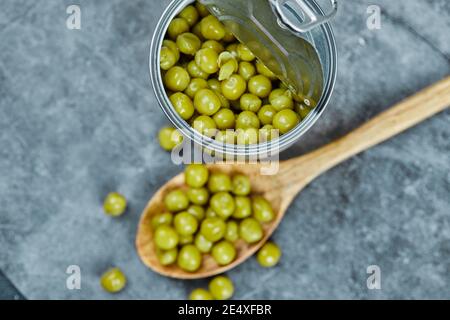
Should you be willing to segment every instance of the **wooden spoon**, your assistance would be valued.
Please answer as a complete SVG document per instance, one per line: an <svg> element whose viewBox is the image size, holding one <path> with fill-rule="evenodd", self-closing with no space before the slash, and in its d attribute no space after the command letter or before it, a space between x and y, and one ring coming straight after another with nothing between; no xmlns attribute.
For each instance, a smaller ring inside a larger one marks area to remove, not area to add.
<svg viewBox="0 0 450 320"><path fill-rule="evenodd" d="M137 251L144 264L161 275L181 279L195 279L208 277L223 273L239 265L256 252L269 238L280 223L290 204L299 192L313 180L321 174L349 158L386 140L446 109L450 104L450 77L449 77L407 99L376 117L358 129L338 140L315 151L300 157L280 163L279 173L274 176L264 176L260 174L261 165L218 164L209 166L211 171L219 170L230 174L237 173L243 173L250 177L252 185L252 192L261 194L270 201L277 215L274 222L264 225L265 237L259 242L249 246L241 240L236 243L237 257L232 264L222 267L218 266L210 255L204 255L201 268L194 273L185 272L176 266L163 267L159 262L156 253L151 225L151 217L164 211L163 197L168 191L184 186L184 175L180 174L172 179L154 195L143 212L138 229L136 241Z"/></svg>

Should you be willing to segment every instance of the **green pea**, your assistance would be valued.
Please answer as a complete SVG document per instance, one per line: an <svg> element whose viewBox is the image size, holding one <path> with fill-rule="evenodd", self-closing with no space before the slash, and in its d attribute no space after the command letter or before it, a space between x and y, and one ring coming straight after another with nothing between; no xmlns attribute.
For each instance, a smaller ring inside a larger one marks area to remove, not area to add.
<svg viewBox="0 0 450 320"><path fill-rule="evenodd" d="M269 96L269 95L272 90L272 84L270 80L266 77L262 75L256 75L249 80L248 84L248 88L249 92L261 98L265 98Z"/></svg>
<svg viewBox="0 0 450 320"><path fill-rule="evenodd" d="M203 35L205 39L218 41L223 39L226 33L225 27L223 25L215 16L211 15L209 15L202 20L201 29Z"/></svg>
<svg viewBox="0 0 450 320"><path fill-rule="evenodd" d="M183 120L188 120L193 116L194 112L194 106L192 100L186 94L179 92L177 92L170 96L169 98L175 110L180 116Z"/></svg>
<svg viewBox="0 0 450 320"><path fill-rule="evenodd" d="M263 230L260 224L256 219L252 218L246 218L240 223L239 228L239 232L240 236L243 240L249 244L251 244L255 243L259 241L263 238Z"/></svg>
<svg viewBox="0 0 450 320"><path fill-rule="evenodd" d="M277 112L273 106L269 105L265 105L260 109L258 113L258 117L261 123L261 124L265 125L272 124L273 120L274 117Z"/></svg>
<svg viewBox="0 0 450 320"><path fill-rule="evenodd" d="M190 77L188 73L184 68L177 66L175 66L168 70L164 77L165 81L165 84L168 89L174 92L181 92L185 90L188 86L190 82Z"/></svg>
<svg viewBox="0 0 450 320"><path fill-rule="evenodd" d="M239 65L239 74L243 77L245 81L249 81L256 73L256 70L253 64L245 61L241 61Z"/></svg>
<svg viewBox="0 0 450 320"><path fill-rule="evenodd" d="M161 49L160 54L160 66L162 70L168 70L171 68L178 62L176 54L168 47L163 46Z"/></svg>
<svg viewBox="0 0 450 320"><path fill-rule="evenodd" d="M221 101L213 91L209 89L200 89L196 94L194 100L194 105L196 110L202 115L212 116L220 109L221 105Z"/></svg>
<svg viewBox="0 0 450 320"><path fill-rule="evenodd" d="M232 100L237 100L245 93L247 86L247 84L243 77L237 74L234 74L229 78L225 80L221 83L221 89L222 93L227 99Z"/></svg>
<svg viewBox="0 0 450 320"><path fill-rule="evenodd" d="M188 165L185 171L185 183L189 186L195 188L200 188L204 186L207 182L209 177L209 173L208 169L205 165L199 164L192 164Z"/></svg>
<svg viewBox="0 0 450 320"><path fill-rule="evenodd" d="M276 244L272 242L268 242L260 249L257 255L257 260L261 266L268 268L277 265L280 259L282 254L280 249Z"/></svg>
<svg viewBox="0 0 450 320"><path fill-rule="evenodd" d="M235 41L236 39L233 33L227 30L226 31L224 38L222 39L223 41L228 43L231 42Z"/></svg>
<svg viewBox="0 0 450 320"><path fill-rule="evenodd" d="M227 51L225 51L221 53L220 52L218 61L219 67L222 67L227 64L231 62L231 64L229 64L233 67L231 69L232 73L237 72L239 67L238 61L237 60L235 56L231 53ZM224 80L219 78L219 81Z"/></svg>
<svg viewBox="0 0 450 320"><path fill-rule="evenodd" d="M178 36L176 42L178 47L180 51L181 52L187 55L191 55L194 56L201 46L201 41L196 35L192 33L187 32Z"/></svg>
<svg viewBox="0 0 450 320"><path fill-rule="evenodd" d="M226 240L230 242L236 242L239 238L239 228L237 222L233 221L228 221L230 222L227 222L226 232L224 237L225 239Z"/></svg>
<svg viewBox="0 0 450 320"><path fill-rule="evenodd" d="M218 129L223 130L229 129L233 129L235 125L235 117L234 112L229 109L225 108L221 108L213 117Z"/></svg>
<svg viewBox="0 0 450 320"><path fill-rule="evenodd" d="M231 298L233 296L234 292L234 286L232 282L228 277L224 276L218 276L211 280L209 284L209 290L215 299L220 300L227 300Z"/></svg>
<svg viewBox="0 0 450 320"><path fill-rule="evenodd" d="M216 242L223 238L225 234L226 230L226 225L224 221L222 219L218 218L206 218L202 223L201 225L200 232L206 239L212 242Z"/></svg>
<svg viewBox="0 0 450 320"><path fill-rule="evenodd" d="M109 193L105 199L103 205L105 213L111 216L116 217L120 216L126 211L127 203L126 198L122 195L118 193L114 192L113 193Z"/></svg>
<svg viewBox="0 0 450 320"><path fill-rule="evenodd" d="M174 18L169 25L168 30L168 34L171 39L176 40L178 36L179 35L183 33L188 32L190 27L188 23L185 19L181 18Z"/></svg>
<svg viewBox="0 0 450 320"><path fill-rule="evenodd" d="M237 51L239 59L243 60L241 61L245 61L249 62L254 60L255 58L255 56L248 47L243 44L239 44L237 47Z"/></svg>
<svg viewBox="0 0 450 320"><path fill-rule="evenodd" d="M231 60L225 63L220 67L219 76L218 80L221 81L228 79L232 76L235 71L237 71L238 65L236 60Z"/></svg>
<svg viewBox="0 0 450 320"><path fill-rule="evenodd" d="M258 60L256 64L256 66L258 73L270 79L271 80L277 80L277 78L275 74L266 66L260 61Z"/></svg>
<svg viewBox="0 0 450 320"><path fill-rule="evenodd" d="M193 5L189 5L181 11L179 15L180 17L185 19L188 23L191 26L195 25L199 19L199 14L197 10Z"/></svg>
<svg viewBox="0 0 450 320"><path fill-rule="evenodd" d="M203 207L196 205L191 205L187 210L188 213L195 217L198 221L202 221L204 219L205 215L205 210Z"/></svg>
<svg viewBox="0 0 450 320"><path fill-rule="evenodd" d="M173 150L174 148L183 142L183 137L179 131L173 128L169 127L163 127L159 132L158 137L160 145L164 150L169 151Z"/></svg>
<svg viewBox="0 0 450 320"><path fill-rule="evenodd" d="M214 259L218 264L222 266L230 264L235 258L236 256L236 250L233 244L227 241L221 241L213 246L212 253L212 255Z"/></svg>
<svg viewBox="0 0 450 320"><path fill-rule="evenodd" d="M209 74L205 72L198 66L194 60L193 60L189 62L187 66L187 70L191 77L195 78L199 78L204 80L208 79L209 75Z"/></svg>
<svg viewBox="0 0 450 320"><path fill-rule="evenodd" d="M209 192L207 188L189 188L187 192L187 195L190 202L196 205L202 206L207 204L209 200Z"/></svg>
<svg viewBox="0 0 450 320"><path fill-rule="evenodd" d="M105 291L106 291L110 293L117 293L121 291L126 286L126 282L127 282L126 278L122 271L118 268L111 268L103 274L100 280L101 285Z"/></svg>
<svg viewBox="0 0 450 320"><path fill-rule="evenodd" d="M183 246L179 252L177 260L177 263L180 268L188 272L194 272L198 270L200 268L202 260L201 252L193 245L189 244L184 246Z"/></svg>
<svg viewBox="0 0 450 320"><path fill-rule="evenodd" d="M161 265L166 266L174 264L176 261L178 253L178 250L175 248L170 250L165 251L161 250L158 250L157 255L158 259L161 264Z"/></svg>
<svg viewBox="0 0 450 320"><path fill-rule="evenodd" d="M208 207L206 211L206 218L219 218L218 214L210 207Z"/></svg>
<svg viewBox="0 0 450 320"><path fill-rule="evenodd" d="M209 88L216 92L221 92L221 84L219 80L215 79L210 79L207 81L208 83Z"/></svg>
<svg viewBox="0 0 450 320"><path fill-rule="evenodd" d="M208 88L208 85L206 80L199 78L193 78L190 83L186 89L185 92L191 99L194 99L197 92L201 90L201 89L205 89Z"/></svg>
<svg viewBox="0 0 450 320"><path fill-rule="evenodd" d="M299 117L294 111L289 109L285 109L277 113L274 118L273 123L274 128L280 131L281 134L285 134L297 126L300 121Z"/></svg>
<svg viewBox="0 0 450 320"><path fill-rule="evenodd" d="M209 253L211 250L213 246L213 242L208 240L207 238L200 233L198 233L195 238L194 242L196 247L198 248L201 253Z"/></svg>
<svg viewBox="0 0 450 320"><path fill-rule="evenodd" d="M155 231L159 226L164 225L168 225L170 226L173 220L173 216L171 213L167 212L165 213L159 214L154 216L151 221L152 227Z"/></svg>
<svg viewBox="0 0 450 320"><path fill-rule="evenodd" d="M234 43L232 44L231 44L226 47L226 51L231 53L234 57L238 58L238 54L237 50L238 46L238 43Z"/></svg>
<svg viewBox="0 0 450 320"><path fill-rule="evenodd" d="M294 107L294 103L290 91L282 89L277 89L273 91L272 91L269 97L270 104L271 104L276 111L280 111L286 109L293 109Z"/></svg>
<svg viewBox="0 0 450 320"><path fill-rule="evenodd" d="M170 192L165 196L164 201L166 208L171 212L177 212L181 211L186 210L189 205L189 200L186 194L181 190L175 190Z"/></svg>
<svg viewBox="0 0 450 320"><path fill-rule="evenodd" d="M230 108L230 104L229 100L224 97L220 91L215 91L216 94L221 102L221 106L222 108L226 108L228 109Z"/></svg>
<svg viewBox="0 0 450 320"><path fill-rule="evenodd" d="M204 5L197 1L195 5L196 8L201 17L205 17L211 14L209 12L208 9Z"/></svg>
<svg viewBox="0 0 450 320"><path fill-rule="evenodd" d="M235 209L235 203L234 199L229 193L225 192L220 192L215 194L211 197L210 204L211 208L218 214L220 218L225 219L229 218L234 213Z"/></svg>
<svg viewBox="0 0 450 320"><path fill-rule="evenodd" d="M167 225L160 225L156 230L154 236L154 240L156 244L157 247L163 250L170 250L176 248L179 242L179 236L175 230L171 227Z"/></svg>
<svg viewBox="0 0 450 320"><path fill-rule="evenodd" d="M179 245L181 246L189 244L192 244L194 242L194 238L193 235L180 235L179 238Z"/></svg>
<svg viewBox="0 0 450 320"><path fill-rule="evenodd" d="M295 108L297 113L298 113L301 118L301 119L305 119L308 116L311 111L310 107L307 106L303 104L298 104Z"/></svg>
<svg viewBox="0 0 450 320"><path fill-rule="evenodd" d="M208 189L209 189L211 193L226 192L228 192L232 190L232 184L231 179L227 174L219 172L212 172L210 176L208 183Z"/></svg>
<svg viewBox="0 0 450 320"><path fill-rule="evenodd" d="M196 218L192 215L187 212L182 212L178 214L177 214L174 219L174 224L175 228L179 235L184 236L189 236L194 234L197 230L198 226L198 222Z"/></svg>
<svg viewBox="0 0 450 320"><path fill-rule="evenodd" d="M240 100L240 104L241 110L246 111L250 111L256 113L258 112L262 105L262 101L261 100L258 96L251 94L245 94L241 96Z"/></svg>
<svg viewBox="0 0 450 320"><path fill-rule="evenodd" d="M197 37L203 41L205 40L201 31L201 21L200 21L191 28L191 32L195 34Z"/></svg>
<svg viewBox="0 0 450 320"><path fill-rule="evenodd" d="M202 46L202 48L208 48L212 49L218 53L219 54L225 50L224 46L219 42L214 40L209 40L205 42L204 42Z"/></svg>
<svg viewBox="0 0 450 320"><path fill-rule="evenodd" d="M243 196L237 196L235 199L236 207L235 211L233 215L233 218L240 219L249 218L252 214L252 204L250 198Z"/></svg>
<svg viewBox="0 0 450 320"><path fill-rule="evenodd" d="M252 206L253 214L255 219L262 223L265 223L273 221L275 217L271 204L266 199L261 196L256 196L252 198Z"/></svg>
<svg viewBox="0 0 450 320"><path fill-rule="evenodd" d="M250 179L245 175L241 174L237 174L233 176L232 181L232 185L233 193L238 196L246 196L250 194L251 190L251 184Z"/></svg>
<svg viewBox="0 0 450 320"><path fill-rule="evenodd" d="M214 136L217 130L217 127L215 122L211 117L204 115L198 117L194 120L193 125L194 130L195 130L204 135L210 137Z"/></svg>
<svg viewBox="0 0 450 320"><path fill-rule="evenodd" d="M237 144L240 145L248 145L257 144L258 142L259 131L255 128L248 128L246 129L238 129L236 133L237 139Z"/></svg>
<svg viewBox="0 0 450 320"><path fill-rule="evenodd" d="M260 122L258 117L254 112L248 111L244 111L239 114L239 115L236 121L236 128L239 129L245 129L252 128L259 129L260 127Z"/></svg>
<svg viewBox="0 0 450 320"><path fill-rule="evenodd" d="M192 291L189 297L189 300L196 301L201 301L214 300L214 299L210 292L204 289L199 288Z"/></svg>
<svg viewBox="0 0 450 320"><path fill-rule="evenodd" d="M180 58L180 54L179 49L175 42L171 40L164 40L162 46L165 47L169 48L175 56L177 62L178 62Z"/></svg>
<svg viewBox="0 0 450 320"><path fill-rule="evenodd" d="M209 48L205 48L198 51L197 52L195 56L195 60L196 64L200 67L201 70L209 74L211 74L215 73L219 70L218 61L218 56L217 52L213 49Z"/></svg>

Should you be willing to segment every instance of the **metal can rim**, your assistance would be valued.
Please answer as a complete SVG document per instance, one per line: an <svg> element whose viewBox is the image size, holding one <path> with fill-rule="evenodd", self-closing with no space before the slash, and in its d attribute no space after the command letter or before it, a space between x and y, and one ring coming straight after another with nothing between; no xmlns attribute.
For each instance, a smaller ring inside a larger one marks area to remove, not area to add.
<svg viewBox="0 0 450 320"><path fill-rule="evenodd" d="M174 17L186 6L194 2L193 0L172 0L163 13L158 23L153 35L150 46L149 65L150 78L159 106L172 124L186 137L210 151L226 156L249 157L257 157L269 154L272 155L284 151L298 141L302 136L308 132L321 116L327 107L333 93L337 77L337 65L338 55L335 37L330 22L325 23L317 28L321 28L325 36L330 57L328 73L323 75L326 80L321 98L317 105L301 123L295 128L277 140L250 145L224 145L202 135L196 131L185 121L178 115L172 106L165 90L162 77L160 70L160 51L168 26ZM315 0L310 0L313 8L323 15L323 11Z"/></svg>

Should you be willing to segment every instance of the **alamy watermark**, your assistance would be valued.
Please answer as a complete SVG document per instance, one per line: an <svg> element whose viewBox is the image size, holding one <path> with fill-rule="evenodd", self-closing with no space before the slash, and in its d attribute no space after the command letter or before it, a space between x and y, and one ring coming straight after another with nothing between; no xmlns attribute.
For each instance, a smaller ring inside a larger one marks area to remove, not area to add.
<svg viewBox="0 0 450 320"><path fill-rule="evenodd" d="M66 8L66 13L69 15L66 21L66 27L70 30L80 30L81 28L81 10L80 6L76 5L71 5Z"/></svg>
<svg viewBox="0 0 450 320"><path fill-rule="evenodd" d="M366 21L367 28L370 30L377 30L381 29L381 8L377 5L370 5L367 9L367 14L369 15Z"/></svg>
<svg viewBox="0 0 450 320"><path fill-rule="evenodd" d="M71 265L67 267L66 272L69 275L66 280L66 288L69 290L80 290L81 288L81 268L77 265Z"/></svg>
<svg viewBox="0 0 450 320"><path fill-rule="evenodd" d="M370 290L381 290L381 270L379 266L375 265L371 265L369 266L368 266L366 271L369 276L367 279L367 288Z"/></svg>

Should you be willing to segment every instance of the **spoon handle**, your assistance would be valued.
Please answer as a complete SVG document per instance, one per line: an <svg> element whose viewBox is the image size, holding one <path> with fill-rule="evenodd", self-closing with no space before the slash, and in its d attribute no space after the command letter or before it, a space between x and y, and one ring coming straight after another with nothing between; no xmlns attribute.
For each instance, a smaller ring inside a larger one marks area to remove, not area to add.
<svg viewBox="0 0 450 320"><path fill-rule="evenodd" d="M283 163L280 172L283 176L283 181L292 186L291 190L294 192L301 190L305 185L324 172L357 154L391 138L442 111L450 106L450 77L448 77L408 98L369 121L359 128L334 142L327 145L302 157L290 160Z"/></svg>

